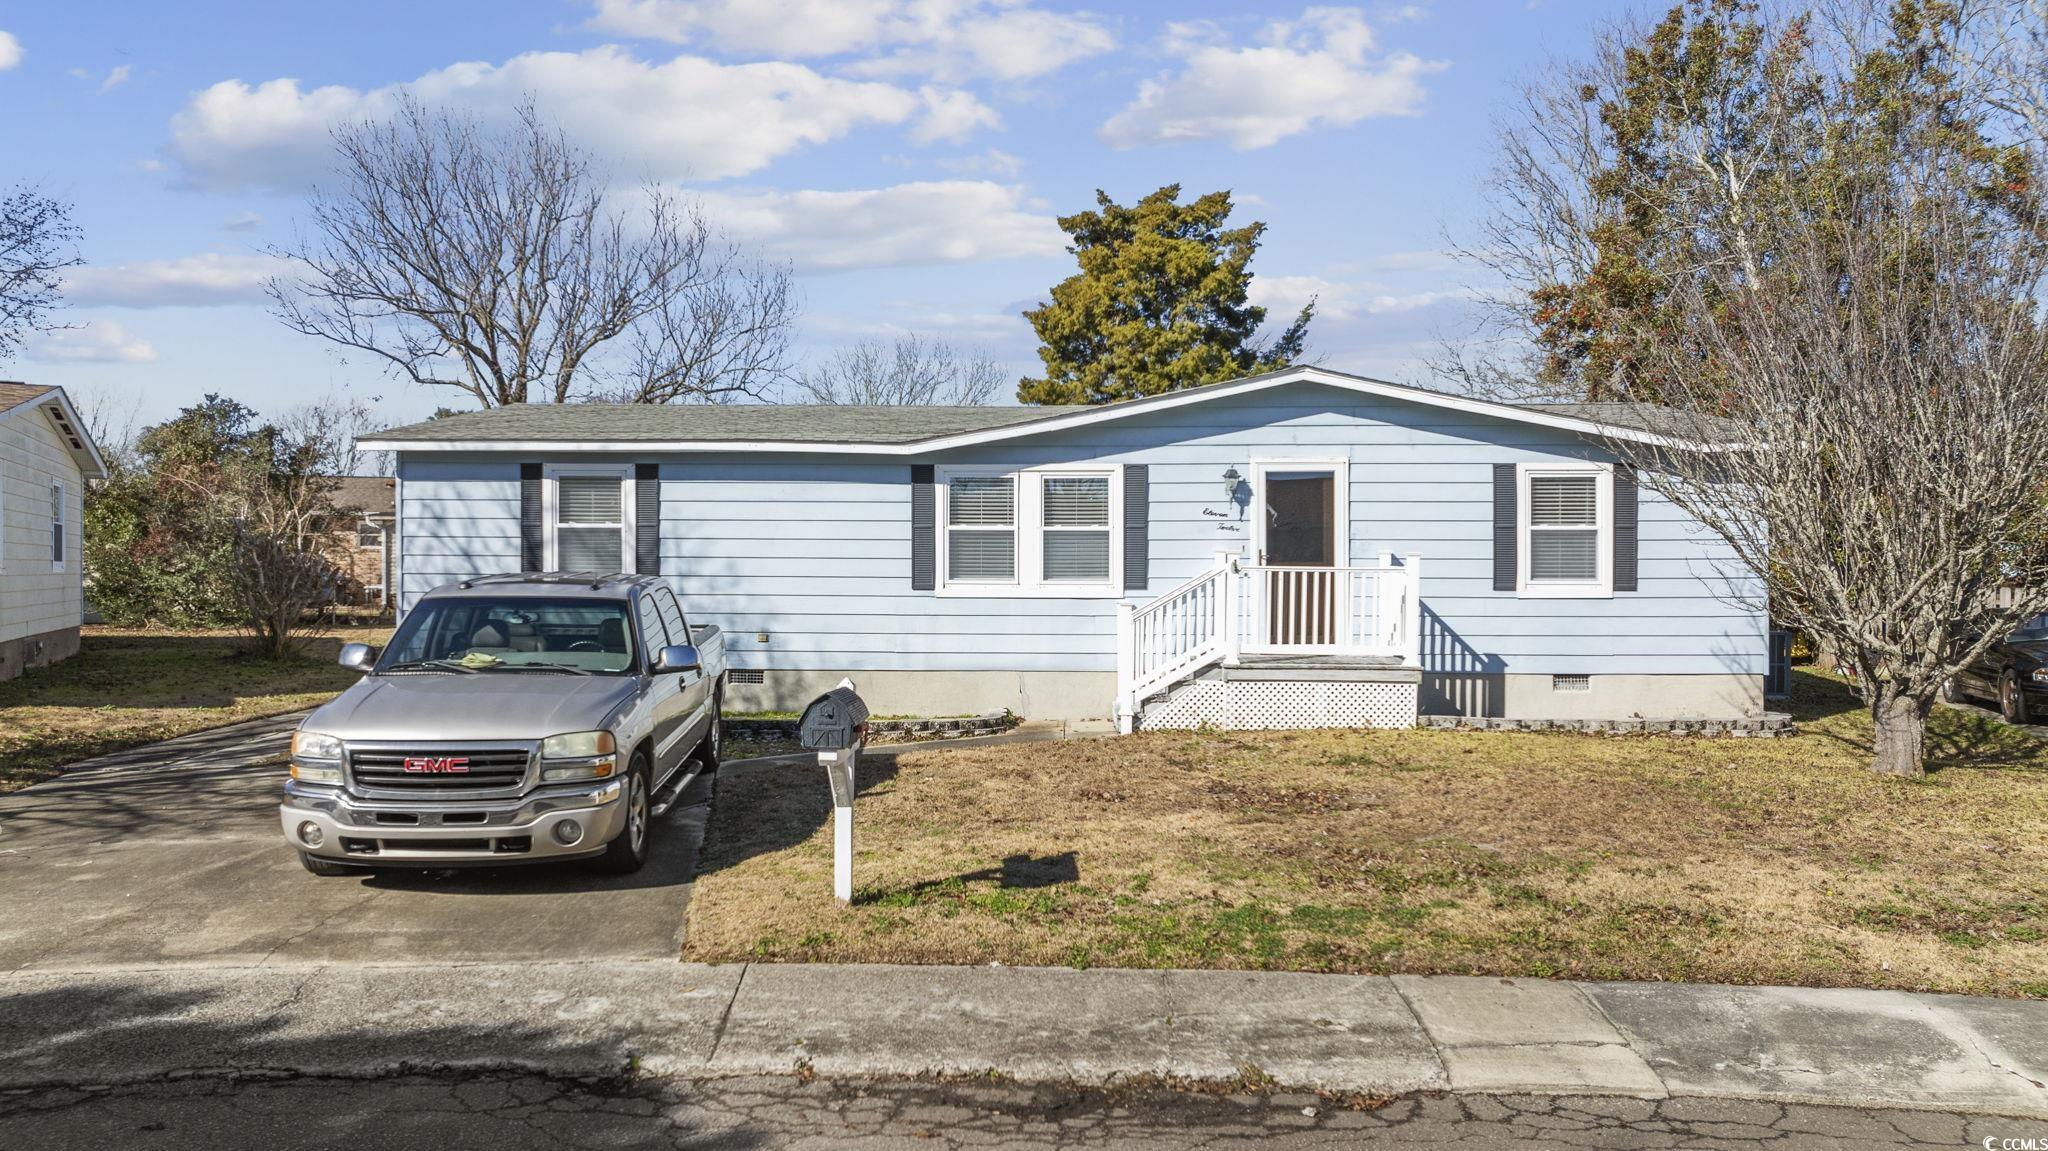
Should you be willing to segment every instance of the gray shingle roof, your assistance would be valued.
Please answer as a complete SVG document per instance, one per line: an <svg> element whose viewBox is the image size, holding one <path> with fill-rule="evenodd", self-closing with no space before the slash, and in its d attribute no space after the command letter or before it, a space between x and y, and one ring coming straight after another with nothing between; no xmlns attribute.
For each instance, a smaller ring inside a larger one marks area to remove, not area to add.
<svg viewBox="0 0 2048 1151"><path fill-rule="evenodd" d="M359 512L367 516L390 516L395 514L395 491L393 478L380 476L338 476L332 496L333 506L338 510Z"/></svg>
<svg viewBox="0 0 2048 1151"><path fill-rule="evenodd" d="M909 445L940 437L1026 425L1073 413L1140 410L1148 406L1309 372L1427 397L1444 397L1467 403L1470 397L1320 369L1287 368L1256 376L1102 406L946 407L735 404L704 405L533 404L454 414L365 437L373 442L560 443L669 443L770 442L794 444ZM1731 440L1731 428L1722 422L1655 405L1626 403L1497 403L1504 419L1517 410L1582 420L1617 428L1699 442Z"/></svg>
<svg viewBox="0 0 2048 1151"><path fill-rule="evenodd" d="M1612 426L1625 427L1680 439L1708 442L1733 439L1737 434L1737 427L1729 421L1656 404L1619 402L1590 403L1582 402L1515 403L1516 408L1582 419Z"/></svg>
<svg viewBox="0 0 2048 1151"><path fill-rule="evenodd" d="M1019 424L1085 409L1064 406L1004 407L787 405L631 405L578 403L521 405L461 413L385 431L368 438L398 441L563 441L567 442L742 441L895 444Z"/></svg>
<svg viewBox="0 0 2048 1151"><path fill-rule="evenodd" d="M0 411L6 411L56 391L53 387L32 385L14 381L0 381Z"/></svg>

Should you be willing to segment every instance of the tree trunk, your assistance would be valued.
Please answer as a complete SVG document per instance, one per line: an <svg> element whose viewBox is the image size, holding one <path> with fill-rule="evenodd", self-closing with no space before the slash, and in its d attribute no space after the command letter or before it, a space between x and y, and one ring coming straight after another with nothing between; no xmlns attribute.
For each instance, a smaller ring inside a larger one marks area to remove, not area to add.
<svg viewBox="0 0 2048 1151"><path fill-rule="evenodd" d="M1929 708L1926 702L1914 698L1888 685L1881 684L1876 686L1876 698L1873 703L1874 741L1873 771L1881 775L1916 779L1924 776L1925 730Z"/></svg>

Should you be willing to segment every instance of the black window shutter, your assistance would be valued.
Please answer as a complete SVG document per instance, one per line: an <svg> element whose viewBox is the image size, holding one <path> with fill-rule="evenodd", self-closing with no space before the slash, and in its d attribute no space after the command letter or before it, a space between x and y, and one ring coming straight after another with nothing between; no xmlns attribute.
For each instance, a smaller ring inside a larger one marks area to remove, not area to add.
<svg viewBox="0 0 2048 1151"><path fill-rule="evenodd" d="M521 535L520 570L524 572L537 572L543 570L545 553L544 542L542 479L542 464L520 464L520 531Z"/></svg>
<svg viewBox="0 0 2048 1151"><path fill-rule="evenodd" d="M1516 464L1495 464L1493 468L1493 588L1497 591L1516 591L1518 579L1517 539L1518 535L1518 501L1519 497Z"/></svg>
<svg viewBox="0 0 2048 1151"><path fill-rule="evenodd" d="M936 580L935 538L936 534L934 465L915 464L910 467L912 491L911 558L911 581L913 590L935 590Z"/></svg>
<svg viewBox="0 0 2048 1151"><path fill-rule="evenodd" d="M660 507L660 477L658 464L642 463L635 466L635 484L636 574L659 575Z"/></svg>
<svg viewBox="0 0 2048 1151"><path fill-rule="evenodd" d="M1613 492L1613 590L1617 592L1634 592L1638 590L1638 540L1639 504L1638 485L1635 470L1626 466L1617 466L1614 473Z"/></svg>
<svg viewBox="0 0 2048 1151"><path fill-rule="evenodd" d="M1149 465L1131 464L1123 466L1123 589L1129 591L1144 591L1149 583Z"/></svg>

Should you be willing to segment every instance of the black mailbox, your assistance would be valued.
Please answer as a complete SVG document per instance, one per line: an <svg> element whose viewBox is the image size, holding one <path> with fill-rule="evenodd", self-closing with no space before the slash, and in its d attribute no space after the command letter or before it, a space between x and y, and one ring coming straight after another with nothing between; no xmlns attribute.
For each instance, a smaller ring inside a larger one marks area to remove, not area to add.
<svg viewBox="0 0 2048 1151"><path fill-rule="evenodd" d="M799 745L808 750L833 751L860 747L864 740L869 708L850 685L841 685L817 697L804 709L799 726Z"/></svg>

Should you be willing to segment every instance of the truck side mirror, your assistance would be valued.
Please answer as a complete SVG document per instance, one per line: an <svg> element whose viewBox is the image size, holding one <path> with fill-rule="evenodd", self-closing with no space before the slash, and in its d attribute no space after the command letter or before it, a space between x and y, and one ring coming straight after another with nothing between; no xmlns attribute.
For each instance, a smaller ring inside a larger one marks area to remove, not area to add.
<svg viewBox="0 0 2048 1151"><path fill-rule="evenodd" d="M702 658L697 648L693 645L670 645L662 648L657 659L656 668L658 672L685 672L702 670Z"/></svg>
<svg viewBox="0 0 2048 1151"><path fill-rule="evenodd" d="M376 653L370 645L358 642L343 644L339 651L338 662L342 667L359 672L368 672L373 668L376 658Z"/></svg>

